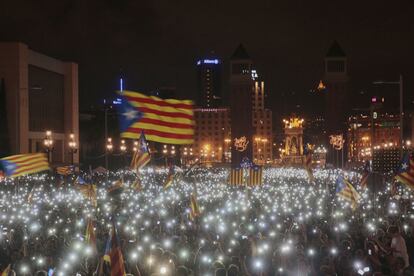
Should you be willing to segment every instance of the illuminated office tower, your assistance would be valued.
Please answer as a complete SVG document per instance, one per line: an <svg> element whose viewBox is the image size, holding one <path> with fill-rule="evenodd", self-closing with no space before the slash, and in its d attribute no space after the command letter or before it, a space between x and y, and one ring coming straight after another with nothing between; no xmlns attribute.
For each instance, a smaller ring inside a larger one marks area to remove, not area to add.
<svg viewBox="0 0 414 276"><path fill-rule="evenodd" d="M197 85L198 93L197 102L197 106L205 108L218 107L221 105L221 61L215 57L210 59L201 59L197 61Z"/></svg>

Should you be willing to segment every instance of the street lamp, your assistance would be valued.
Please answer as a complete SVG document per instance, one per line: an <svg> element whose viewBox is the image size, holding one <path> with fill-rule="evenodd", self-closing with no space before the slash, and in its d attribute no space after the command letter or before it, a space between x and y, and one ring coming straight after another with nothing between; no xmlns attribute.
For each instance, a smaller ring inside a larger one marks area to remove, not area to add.
<svg viewBox="0 0 414 276"><path fill-rule="evenodd" d="M225 149L225 158L226 162L229 162L230 149L229 145L231 141L231 139L227 138L225 139L224 140L226 146Z"/></svg>
<svg viewBox="0 0 414 276"><path fill-rule="evenodd" d="M262 138L261 140L263 143L263 156L262 154L263 158L263 164L265 163L266 159L266 144L268 141L268 139L266 138Z"/></svg>
<svg viewBox="0 0 414 276"><path fill-rule="evenodd" d="M163 150L162 152L164 156L165 160L165 167L168 167L168 149L167 145L163 145Z"/></svg>
<svg viewBox="0 0 414 276"><path fill-rule="evenodd" d="M134 141L133 144L133 152L136 152L138 149L138 141Z"/></svg>
<svg viewBox="0 0 414 276"><path fill-rule="evenodd" d="M108 137L110 138L107 138L106 148L105 161L105 166L107 170L108 168L108 155L113 149L112 138Z"/></svg>
<svg viewBox="0 0 414 276"><path fill-rule="evenodd" d="M126 152L127 148L125 142L125 140L121 140L120 150L122 154Z"/></svg>
<svg viewBox="0 0 414 276"><path fill-rule="evenodd" d="M45 135L44 142L45 150L47 154L49 164L51 161L51 152L52 152L54 148L53 149L53 144L52 131L48 130L46 132L46 137Z"/></svg>
<svg viewBox="0 0 414 276"><path fill-rule="evenodd" d="M400 158L402 158L403 150L403 77L401 74L399 77L399 81L391 81L393 82L385 81L376 81L372 83L375 84L379 85L384 84L389 84L393 85L398 84L399 86L399 103L400 115L399 113L400 121L400 142L399 140L400 146Z"/></svg>
<svg viewBox="0 0 414 276"><path fill-rule="evenodd" d="M75 140L75 137L73 133L71 133L69 137L70 137L69 143L68 144L69 148L69 152L71 155L71 165L75 164L74 163L74 155L77 151L77 144Z"/></svg>

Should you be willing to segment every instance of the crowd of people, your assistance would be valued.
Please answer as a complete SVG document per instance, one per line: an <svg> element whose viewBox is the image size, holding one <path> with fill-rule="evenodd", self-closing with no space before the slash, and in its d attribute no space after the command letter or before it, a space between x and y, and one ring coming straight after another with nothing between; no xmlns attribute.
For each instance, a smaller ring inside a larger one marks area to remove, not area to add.
<svg viewBox="0 0 414 276"><path fill-rule="evenodd" d="M82 183L76 175L60 177L47 174L33 175L0 181L0 272L9 269L8 275L110 275L111 264L103 259L111 233L115 227L127 275L209 275L213 276L256 275L414 275L414 231L414 207L411 191L401 184L395 194L390 194L391 182L372 191L357 186L361 175L340 170L314 169L314 181L310 183L306 170L291 168L270 168L263 171L263 184L254 187L232 186L227 183L229 168L197 168L185 172L178 170L171 185L167 189L163 186L169 170L147 167L139 174L140 185L136 185L136 174L126 170L96 174L81 173ZM356 208L351 208L351 204L337 196L336 179L343 174L355 187L361 196ZM81 192L79 186L96 184L96 202ZM96 249L86 237L88 221L93 221ZM196 200L200 212L196 217L191 216L191 194Z"/></svg>

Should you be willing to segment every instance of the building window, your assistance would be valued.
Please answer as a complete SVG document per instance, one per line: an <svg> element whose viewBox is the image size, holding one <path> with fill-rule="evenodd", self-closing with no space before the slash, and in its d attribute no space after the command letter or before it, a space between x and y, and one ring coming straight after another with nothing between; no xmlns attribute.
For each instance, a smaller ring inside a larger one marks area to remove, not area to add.
<svg viewBox="0 0 414 276"><path fill-rule="evenodd" d="M344 72L345 70L345 64L343 60L328 60L327 63L327 70L328 72L337 73Z"/></svg>

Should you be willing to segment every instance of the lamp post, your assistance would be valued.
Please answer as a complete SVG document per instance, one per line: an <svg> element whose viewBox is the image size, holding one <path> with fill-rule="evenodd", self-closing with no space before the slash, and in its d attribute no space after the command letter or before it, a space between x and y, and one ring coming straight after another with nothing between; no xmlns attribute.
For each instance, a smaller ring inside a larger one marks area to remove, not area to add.
<svg viewBox="0 0 414 276"><path fill-rule="evenodd" d="M113 149L112 138L108 137L110 138L107 138L106 148L105 159L105 168L108 169L109 162L108 157L109 153L112 152Z"/></svg>
<svg viewBox="0 0 414 276"><path fill-rule="evenodd" d="M174 145L172 147L171 145L170 153L172 162L171 160L171 163L174 164L175 162L176 149Z"/></svg>
<svg viewBox="0 0 414 276"><path fill-rule="evenodd" d="M134 153L138 151L138 141L134 141L133 144L133 151Z"/></svg>
<svg viewBox="0 0 414 276"><path fill-rule="evenodd" d="M230 145L229 147L231 140L232 139L226 138L224 141L226 146L224 152L225 150L225 161L228 162L229 162L230 149Z"/></svg>
<svg viewBox="0 0 414 276"><path fill-rule="evenodd" d="M167 145L163 145L163 150L162 152L164 156L165 162L165 166L167 169L168 165L168 150Z"/></svg>
<svg viewBox="0 0 414 276"><path fill-rule="evenodd" d="M70 134L70 139L68 144L69 148L69 152L71 155L71 165L75 164L74 163L74 155L77 151L77 144L75 140L75 137L73 133Z"/></svg>
<svg viewBox="0 0 414 276"><path fill-rule="evenodd" d="M127 150L127 148L125 140L121 140L120 151L122 158L124 163L126 163L126 159L125 155Z"/></svg>
<svg viewBox="0 0 414 276"><path fill-rule="evenodd" d="M263 143L263 166L266 162L266 153L267 155L266 150L266 144L268 141L268 139L266 138L262 138L261 140Z"/></svg>
<svg viewBox="0 0 414 276"><path fill-rule="evenodd" d="M54 148L53 149L53 144L52 131L48 130L46 132L46 137L45 135L44 142L45 150L47 154L48 162L50 163L52 161L51 158L51 152L52 152Z"/></svg>
<svg viewBox="0 0 414 276"><path fill-rule="evenodd" d="M399 77L399 81L391 81L393 82L385 81L376 81L372 83L375 84L379 84L377 85L385 84L389 84L393 85L398 84L399 86L399 107L400 131L400 142L399 140L400 146L400 158L402 158L403 152L403 77L401 74Z"/></svg>
<svg viewBox="0 0 414 276"><path fill-rule="evenodd" d="M256 148L255 153L257 161L260 159L261 152L260 145L261 137L257 136L259 137L255 137L254 140L256 143Z"/></svg>

